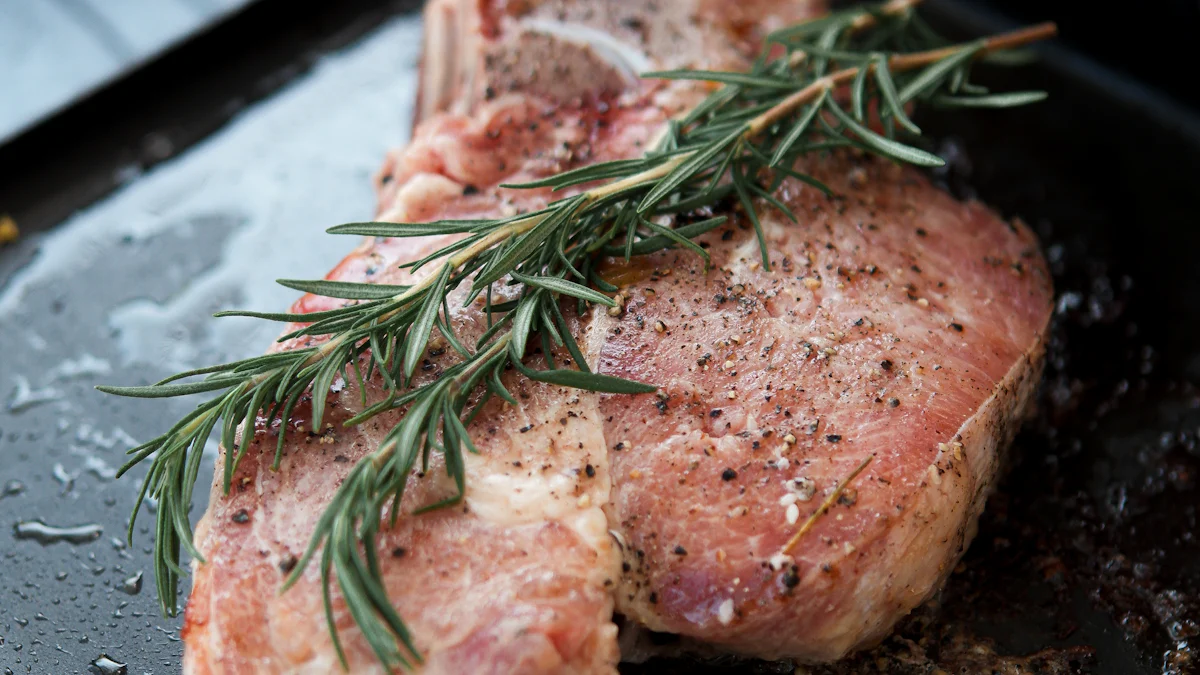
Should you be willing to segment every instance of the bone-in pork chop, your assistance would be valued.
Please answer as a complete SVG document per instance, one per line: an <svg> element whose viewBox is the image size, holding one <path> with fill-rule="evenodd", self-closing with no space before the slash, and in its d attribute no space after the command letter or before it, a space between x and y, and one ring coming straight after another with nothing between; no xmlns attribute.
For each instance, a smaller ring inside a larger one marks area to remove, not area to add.
<svg viewBox="0 0 1200 675"><path fill-rule="evenodd" d="M428 673L613 673L619 658L613 609L650 629L678 633L748 655L827 661L878 638L939 586L968 542L996 471L997 457L1015 430L1037 380L1052 290L1035 239L1021 224L1006 224L981 204L956 202L915 171L846 156L831 156L804 167L845 197L833 198L789 182L778 193L799 218L795 225L762 206L772 265L763 270L754 237L740 212L701 240L714 259L710 270L689 252L669 251L626 265L612 260L604 273L622 287L623 313L577 317L581 345L594 370L662 385L659 395L605 396L508 377L520 408L493 401L469 429L481 453L467 458L467 498L454 509L403 518L380 538L380 560L389 594L415 634ZM749 63L764 32L817 11L816 4L779 0L630 3L608 1L486 2L431 2L418 125L409 147L390 156L380 179L380 217L391 220L490 217L542 206L549 194L496 187L607 159L639 156L667 118L696 101L703 88L636 81L634 74L647 67L738 68ZM278 430L259 427L227 497L217 483L195 540L208 561L197 566L184 628L186 673L327 673L338 668L326 627L316 564L285 594L276 593L341 480L398 418L396 413L347 430L338 424L361 408L354 386L338 385L326 429L305 429L306 409L296 410L280 472L269 471ZM331 280L405 283L396 267L447 240L368 240L328 275ZM353 672L382 672L335 590L335 615ZM437 464L405 493L404 509L435 501L451 489ZM787 542L867 457L873 459L791 549ZM456 310L456 331L466 339L483 329L479 309ZM434 342L422 377L436 378L454 355ZM338 302L306 295L293 309L316 312Z"/></svg>
<svg viewBox="0 0 1200 675"><path fill-rule="evenodd" d="M601 402L614 485L608 511L612 528L622 534L626 571L617 594L617 610L657 631L685 634L748 655L828 661L885 636L896 621L939 589L968 543L996 475L998 453L1013 438L1038 382L1053 290L1035 239L1022 224L1007 225L979 203L962 203L934 187L914 169L841 157L815 160L809 170L846 199L832 199L799 184L785 184L778 195L800 219L798 225L762 208L772 269L762 269L757 241L744 218L704 237L715 268L706 274L698 257L670 250L617 270L628 282L624 315L597 317L589 327L603 347L597 371L661 385L658 395L606 397ZM785 545L826 497L870 456L874 459L791 549Z"/></svg>

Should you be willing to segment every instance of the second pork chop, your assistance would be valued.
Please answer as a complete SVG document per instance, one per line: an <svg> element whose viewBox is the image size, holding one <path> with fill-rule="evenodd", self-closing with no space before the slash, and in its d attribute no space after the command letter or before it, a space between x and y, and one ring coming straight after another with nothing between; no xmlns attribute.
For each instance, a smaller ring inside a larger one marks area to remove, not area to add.
<svg viewBox="0 0 1200 675"><path fill-rule="evenodd" d="M799 219L795 224L760 202L772 267L764 270L756 239L744 216L703 238L714 268L688 252L663 252L611 270L628 299L621 317L600 316L589 326L601 348L599 372L661 385L659 394L602 398L613 486L609 526L622 535L626 573L617 594L617 610L656 631L678 633L758 657L829 661L886 636L896 621L936 592L969 542L997 472L998 456L1017 430L1039 380L1052 297L1050 278L1033 235L1021 224L1007 224L981 204L957 202L913 169L842 155L813 160L808 170L844 198L829 199L811 187L786 182L778 195ZM787 543L841 482L866 461L870 464L792 547Z"/></svg>

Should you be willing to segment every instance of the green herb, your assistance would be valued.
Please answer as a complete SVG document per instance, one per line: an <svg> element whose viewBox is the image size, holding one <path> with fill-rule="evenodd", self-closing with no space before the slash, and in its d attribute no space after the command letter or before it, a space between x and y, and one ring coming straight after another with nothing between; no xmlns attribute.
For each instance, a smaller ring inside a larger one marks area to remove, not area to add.
<svg viewBox="0 0 1200 675"><path fill-rule="evenodd" d="M493 395L517 405L500 378L511 367L532 379L580 389L627 394L653 392L654 386L590 372L559 304L570 298L582 313L588 304L615 305L605 293L616 290L597 275L601 256L638 256L676 246L709 259L692 239L722 224L724 217L684 224L661 218L737 200L755 228L766 268L770 269L755 198L795 218L770 193L788 176L829 192L823 184L794 168L802 156L839 147L857 148L900 162L937 167L943 160L897 138L897 132L919 133L905 107L921 101L949 107L1005 107L1040 100L1041 92L991 94L967 81L971 64L980 57L1049 37L1055 30L1051 24L949 47L911 12L916 0L896 0L885 4L843 11L771 34L766 47L783 47L779 58L760 58L748 72L671 71L646 74L648 78L700 80L724 84L683 118L673 121L658 146L644 157L586 166L513 188L551 187L569 194L535 212L501 219L400 224L380 222L348 224L330 229L333 233L398 237L463 234L456 242L402 268L436 267L409 286L390 286L331 281L279 281L290 288L353 302L341 308L307 314L224 312L217 316L248 316L303 325L281 338L322 337L321 344L181 373L147 387L98 387L111 395L155 398L220 391L158 437L132 449L121 475L146 459L152 460L137 505L148 495L157 499L155 573L160 601L169 614L176 610L181 549L199 561L187 515L206 439L217 428L226 453L222 486L227 491L259 417L287 422L303 393L311 392L311 429L322 429L331 384L338 376L361 385L377 377L386 393L345 424L358 424L388 410L407 409L375 450L354 467L317 523L309 546L283 586L292 586L318 553L327 617L338 655L344 657L331 617L331 585L336 583L369 645L387 668L406 667L422 661L416 645L386 593L376 555L376 536L400 516L399 504L415 468L440 453L458 494L419 511L455 504L464 494L464 452L477 452L465 425ZM483 295L489 328L474 345L464 345L455 334L446 298L465 284L468 303ZM415 386L413 377L435 329L462 358L435 380ZM574 366L535 370L523 364L527 345L535 339L564 346ZM517 299L493 305L496 284L517 286ZM279 465L288 426L281 423L273 468ZM870 110L879 116L883 133L871 129ZM483 391L473 410L465 410L477 391ZM570 195L577 185L601 184Z"/></svg>

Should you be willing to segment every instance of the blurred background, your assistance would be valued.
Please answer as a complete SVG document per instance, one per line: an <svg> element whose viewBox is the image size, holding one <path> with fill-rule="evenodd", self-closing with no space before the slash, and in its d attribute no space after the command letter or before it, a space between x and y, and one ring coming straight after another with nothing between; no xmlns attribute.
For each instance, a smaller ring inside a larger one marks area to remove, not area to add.
<svg viewBox="0 0 1200 675"><path fill-rule="evenodd" d="M6 104L0 107L0 144L41 119L141 65L195 33L219 21L253 0L3 0L0 6L0 86Z"/></svg>

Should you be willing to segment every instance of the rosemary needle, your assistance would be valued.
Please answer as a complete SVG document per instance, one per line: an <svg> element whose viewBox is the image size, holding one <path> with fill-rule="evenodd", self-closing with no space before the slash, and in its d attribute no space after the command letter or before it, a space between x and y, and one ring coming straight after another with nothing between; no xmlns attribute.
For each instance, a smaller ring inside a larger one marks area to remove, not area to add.
<svg viewBox="0 0 1200 675"><path fill-rule="evenodd" d="M287 421L303 395L311 394L311 429L322 428L330 388L337 376L362 385L377 378L386 393L345 424L358 424L386 411L404 408L404 414L375 450L354 466L317 522L309 546L283 585L287 590L315 560L320 569L327 618L338 656L346 663L332 618L332 587L335 583L368 644L387 669L404 668L422 662L417 644L387 595L376 556L376 536L400 517L400 503L413 471L440 453L457 495L419 509L417 513L457 503L465 492L464 452L477 452L466 427L492 395L517 405L499 377L511 367L532 379L568 387L621 394L649 393L655 386L591 372L559 305L569 298L582 313L589 303L614 307L613 288L598 275L596 264L602 256L637 256L676 246L708 259L693 239L723 223L724 217L664 226L658 216L684 214L738 200L757 233L766 270L770 268L755 199L790 213L770 193L788 176L829 192L818 180L794 169L801 156L847 146L905 163L937 167L943 160L902 140L897 133L919 134L907 109L918 102L953 108L1018 106L1042 99L1042 92L993 93L969 82L971 66L979 57L1053 36L1051 23L955 46L936 36L912 9L918 0L894 1L842 11L771 33L765 48L782 48L779 58L761 58L744 73L679 70L645 74L648 78L701 80L724 85L683 116L671 122L655 149L644 157L589 165L511 188L549 187L568 195L535 212L500 219L419 223L354 223L331 228L331 233L397 237L461 235L455 242L403 268L435 267L410 285L391 286L335 281L280 280L287 288L351 301L341 308L305 314L224 311L217 316L248 316L300 325L282 338L318 337L320 344L189 371L148 386L97 388L112 395L151 398L214 394L161 435L132 449L119 475L150 459L141 492L156 499L155 575L163 611L175 613L182 549L199 561L187 515L204 445L216 429L227 452L222 485L227 492L259 418ZM467 303L482 296L488 328L473 346L461 343L449 314L448 296L465 285ZM437 379L417 384L414 375L435 329L461 357ZM522 361L533 339L560 344L571 356L571 367L528 368ZM496 284L516 286L516 299L494 304ZM288 425L280 424L274 464L278 468ZM867 121L868 110L878 115L882 132ZM132 537L140 496L128 529Z"/></svg>

